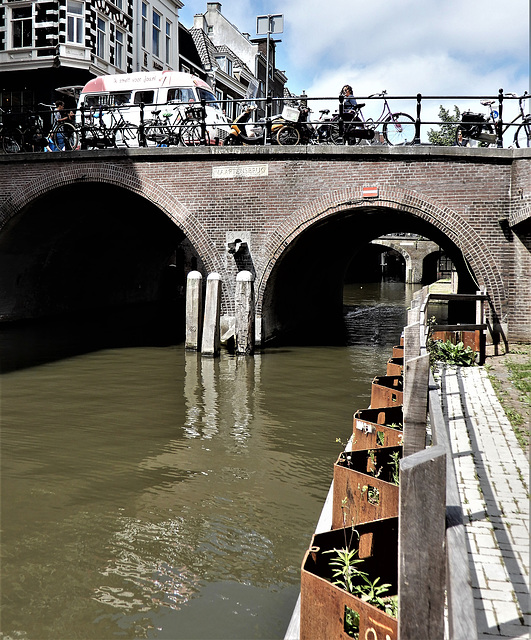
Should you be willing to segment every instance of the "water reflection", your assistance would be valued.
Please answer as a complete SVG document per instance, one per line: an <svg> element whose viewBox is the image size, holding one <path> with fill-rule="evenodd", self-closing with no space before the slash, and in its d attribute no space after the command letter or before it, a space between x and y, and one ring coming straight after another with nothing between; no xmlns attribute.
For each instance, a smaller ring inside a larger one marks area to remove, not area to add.
<svg viewBox="0 0 531 640"><path fill-rule="evenodd" d="M265 350L252 358L205 359L178 346L139 345L119 348L69 349L70 358L48 357L31 366L19 366L11 350L12 365L2 378L2 629L4 638L102 640L108 638L282 638L298 594L300 562L316 522L332 476L332 464L338 452L337 437L348 438L355 410L368 406L372 376L382 372L405 318L403 285L388 292L386 302L371 303L368 284L362 290L353 288L345 303L356 311L353 331L360 335L374 322L373 309L380 304L379 321L388 323L373 340L353 340L349 346Z"/></svg>

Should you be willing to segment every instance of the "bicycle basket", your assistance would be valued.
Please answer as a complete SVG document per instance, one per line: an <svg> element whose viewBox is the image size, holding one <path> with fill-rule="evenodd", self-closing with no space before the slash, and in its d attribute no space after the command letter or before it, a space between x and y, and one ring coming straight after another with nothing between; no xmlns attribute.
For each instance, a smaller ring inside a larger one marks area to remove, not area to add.
<svg viewBox="0 0 531 640"><path fill-rule="evenodd" d="M284 106L283 109L282 114L282 118L285 120L292 122L298 122L299 116L299 109L287 106Z"/></svg>
<svg viewBox="0 0 531 640"><path fill-rule="evenodd" d="M185 114L187 119L192 119L201 120L203 116L203 111L201 106L190 106L185 109Z"/></svg>

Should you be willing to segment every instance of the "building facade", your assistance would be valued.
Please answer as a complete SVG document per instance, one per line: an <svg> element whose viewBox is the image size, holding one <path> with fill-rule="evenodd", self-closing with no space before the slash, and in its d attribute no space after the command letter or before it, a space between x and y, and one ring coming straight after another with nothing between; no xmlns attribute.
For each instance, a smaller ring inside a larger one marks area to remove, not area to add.
<svg viewBox="0 0 531 640"><path fill-rule="evenodd" d="M194 26L191 30L198 51L201 56L204 67L209 76L209 81L216 93L218 99L225 101L225 111L230 118L237 115L233 100L249 98L259 98L259 114L264 115L264 108L267 46L265 38L251 40L249 34L240 32L221 12L222 6L220 2L207 2L206 13L194 15ZM283 98L286 79L284 72L275 69L275 41L270 38L270 80L269 87L273 98ZM273 113L280 111L283 105L274 102Z"/></svg>
<svg viewBox="0 0 531 640"><path fill-rule="evenodd" d="M180 0L8 0L0 6L0 67L2 71L0 85L0 107L6 112L30 111L38 107L39 103L50 104L61 96L55 90L61 87L82 86L94 76L155 69L177 69L179 64L179 32L178 11L183 6ZM75 103L73 95L64 94L65 102Z"/></svg>

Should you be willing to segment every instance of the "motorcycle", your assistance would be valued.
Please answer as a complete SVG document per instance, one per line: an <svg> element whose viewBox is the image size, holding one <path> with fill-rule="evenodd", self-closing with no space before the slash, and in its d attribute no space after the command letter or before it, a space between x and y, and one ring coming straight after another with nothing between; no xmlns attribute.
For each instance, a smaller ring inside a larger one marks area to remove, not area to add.
<svg viewBox="0 0 531 640"><path fill-rule="evenodd" d="M481 105L489 107L489 114L487 117L481 113L472 113L470 110L462 113L461 120L456 130L456 146L473 146L474 141L482 146L488 146L497 144L497 137L494 126L498 117L498 112L491 108L495 101L481 101Z"/></svg>

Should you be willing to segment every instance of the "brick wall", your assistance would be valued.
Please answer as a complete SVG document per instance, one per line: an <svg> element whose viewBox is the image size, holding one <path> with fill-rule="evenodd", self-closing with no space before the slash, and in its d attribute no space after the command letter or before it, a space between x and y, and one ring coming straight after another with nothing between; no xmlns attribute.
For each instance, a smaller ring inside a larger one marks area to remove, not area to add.
<svg viewBox="0 0 531 640"><path fill-rule="evenodd" d="M285 256L297 245L311 272L318 257L321 271L342 264L337 254L385 233L400 231L418 232L451 249L459 260L464 256L479 286L485 286L491 297L496 319L507 327L511 340L531 340L530 181L530 151L524 150L406 148L271 148L220 149L108 150L101 152L78 152L65 160L58 153L27 159L20 156L0 157L0 238L3 226L41 195L67 184L95 183L94 192L97 196L97 183L109 183L134 192L156 204L187 236L208 272L219 271L224 281L222 314L231 315L237 262L227 251L227 236L245 232L255 272L258 313L266 313L263 300L270 300L279 281L271 275L278 272ZM378 197L365 198L363 187L378 186ZM304 253L304 240L312 235L313 240Z"/></svg>

